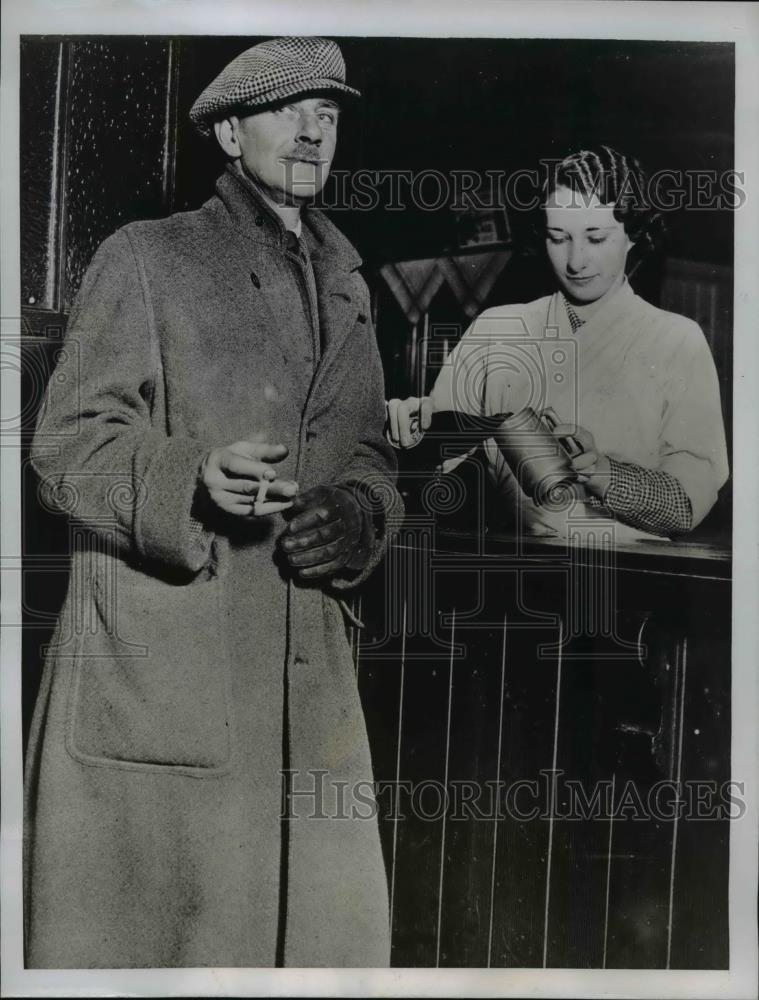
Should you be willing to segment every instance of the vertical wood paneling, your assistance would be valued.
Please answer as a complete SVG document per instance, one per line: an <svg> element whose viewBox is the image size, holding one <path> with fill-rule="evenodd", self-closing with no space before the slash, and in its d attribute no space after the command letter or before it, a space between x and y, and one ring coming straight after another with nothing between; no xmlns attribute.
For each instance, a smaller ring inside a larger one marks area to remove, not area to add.
<svg viewBox="0 0 759 1000"><path fill-rule="evenodd" d="M539 647L558 643L559 626L526 620L526 609L546 609L538 572L523 573L523 607L515 601L516 573L493 579L495 592L499 592L506 611L506 666L500 772L507 792L497 833L494 874L494 903L491 933L491 966L496 967L542 967L543 961L550 836L549 781L545 777L553 766L557 694L558 661L555 656L543 657L538 654Z"/></svg>
<svg viewBox="0 0 759 1000"><path fill-rule="evenodd" d="M719 335L728 332L724 326L729 320L729 313L732 303L732 269L724 266L670 258L666 263L661 292L661 307L682 313L698 322L704 331L710 344L714 345ZM712 299L716 296L716 309Z"/></svg>
<svg viewBox="0 0 759 1000"><path fill-rule="evenodd" d="M448 733L448 712L450 652L430 650L427 637L409 636L405 672L404 697L404 734L399 772L400 781L409 783L411 795L401 795L405 817L398 825L394 901L392 961L394 965L435 967L438 957L438 939L440 856L443 834L443 801Z"/></svg>
<svg viewBox="0 0 759 1000"><path fill-rule="evenodd" d="M615 784L613 845L609 871L606 968L666 968L669 926L669 898L674 827L671 819L651 815L648 805L648 793L658 780L675 781L679 702L682 678L679 670L678 635L666 628L658 631L650 621L643 634L648 652L645 668L638 673L633 666L631 674L614 684L612 695L622 699L628 691L634 696L636 688L656 692L655 715L650 714L641 703L632 706L632 711L617 710L616 717L625 738L619 741L615 762ZM657 607L661 596L654 593L649 597L652 607ZM629 592L621 595L623 604L632 601Z"/></svg>
<svg viewBox="0 0 759 1000"><path fill-rule="evenodd" d="M406 781L417 794L402 793L402 818L382 829L393 899L393 965L423 967L720 968L727 964L727 913L728 823L653 815L650 794L661 781L728 778L729 766L729 671L713 672L721 641L719 622L729 619L729 598L722 584L701 583L672 592L672 580L620 575L615 636L576 635L557 646L561 628L544 617L565 607L567 576L524 567L519 595L513 572L477 572L472 562L440 564L436 553L426 582L396 562L392 587L382 584L385 604L392 590L409 608L409 590L424 586L434 600L433 619L446 625L432 636L415 610L400 634L360 663L359 679L379 778ZM589 802L598 783L607 782L594 814L583 820L571 812L567 781L578 782ZM441 815L439 792L418 797L424 783L439 789L446 783L448 811ZM474 807L462 810L462 788L469 786L478 798ZM487 784L502 781L495 819ZM642 622L647 655L641 662L634 653ZM439 640L455 631L456 656ZM419 558L410 545L402 558L415 565ZM550 773L557 773L556 796L551 793ZM660 624L645 608L660 608ZM515 782L529 782L515 799ZM713 608L714 621L703 619L706 607ZM364 618L373 602L364 594ZM672 806L665 790L660 807ZM396 620L398 609L383 608Z"/></svg>
<svg viewBox="0 0 759 1000"><path fill-rule="evenodd" d="M635 807L627 805L629 798L622 798L627 782L637 782L628 772L616 778L614 834L609 877L609 902L606 959L606 968L666 968L668 921L668 902L672 833L672 823L636 818L631 814ZM625 807L631 810L623 815Z"/></svg>
<svg viewBox="0 0 759 1000"><path fill-rule="evenodd" d="M163 202L167 211L174 211L176 179L176 159L178 139L178 101L180 58L180 40L172 39L167 42L167 83L165 89L164 133L163 156Z"/></svg>
<svg viewBox="0 0 759 1000"><path fill-rule="evenodd" d="M731 370L733 325L732 309L733 289L733 274L731 268L703 263L672 259L667 262L661 290L661 307L689 317L700 325L711 348L724 390L729 387L732 374Z"/></svg>
<svg viewBox="0 0 759 1000"><path fill-rule="evenodd" d="M51 310L57 309L58 215L60 178L58 169L63 125L62 100L66 66L66 47L64 43L42 39L25 38L21 40L20 63L20 141L21 305Z"/></svg>
<svg viewBox="0 0 759 1000"><path fill-rule="evenodd" d="M95 250L104 239L122 225L137 218L159 217L166 212L167 142L167 92L170 64L170 42L145 38L72 42L68 94L68 140L64 171L65 203L63 209L65 248L63 261L64 305L68 309Z"/></svg>
<svg viewBox="0 0 759 1000"><path fill-rule="evenodd" d="M596 787L603 788L602 781L611 780L613 761L606 751L611 743L606 734L610 721L598 676L609 665L573 659L566 655L563 664L559 738L557 752L557 796L552 855L552 893L548 924L546 965L556 967L601 967L603 960L604 927L606 914L608 822L603 794L598 815L581 819L568 782L578 782L586 800L592 801ZM565 651L576 651L576 644Z"/></svg>
<svg viewBox="0 0 759 1000"><path fill-rule="evenodd" d="M487 965L490 923L492 842L497 798L499 727L502 679L501 630L485 629L470 621L456 624L456 641L464 646L464 658L454 663L452 694L448 776L451 793L443 877L442 911L440 933L440 966L483 967Z"/></svg>
<svg viewBox="0 0 759 1000"><path fill-rule="evenodd" d="M720 394L729 454L732 450L733 325L733 268L692 261L671 259L666 262L660 301L662 308L680 313L695 320L703 330L713 355L720 385ZM721 489L717 503L705 522L707 529L723 529L732 522L732 480Z"/></svg>
<svg viewBox="0 0 759 1000"><path fill-rule="evenodd" d="M730 757L730 704L731 670L723 651L724 640L718 622L730 618L730 592L726 589L718 593L713 591L707 609L693 610L687 646L687 678L683 703L681 771L683 782L702 785L703 803L702 818L694 817L679 823L672 896L670 964L672 968L727 968L729 963L728 911L729 829L726 808L725 783L731 778ZM733 780L740 782L744 776L735 773Z"/></svg>

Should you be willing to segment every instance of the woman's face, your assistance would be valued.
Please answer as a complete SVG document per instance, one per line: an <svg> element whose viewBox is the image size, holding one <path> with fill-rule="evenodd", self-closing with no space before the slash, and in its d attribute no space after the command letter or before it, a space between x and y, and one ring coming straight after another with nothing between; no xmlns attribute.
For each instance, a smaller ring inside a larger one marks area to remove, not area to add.
<svg viewBox="0 0 759 1000"><path fill-rule="evenodd" d="M602 204L596 195L589 198L566 187L557 187L549 197L545 207L547 253L558 282L565 294L579 304L593 302L600 298L611 288L622 281L628 252L633 245L625 233L623 224L614 218L612 205Z"/></svg>

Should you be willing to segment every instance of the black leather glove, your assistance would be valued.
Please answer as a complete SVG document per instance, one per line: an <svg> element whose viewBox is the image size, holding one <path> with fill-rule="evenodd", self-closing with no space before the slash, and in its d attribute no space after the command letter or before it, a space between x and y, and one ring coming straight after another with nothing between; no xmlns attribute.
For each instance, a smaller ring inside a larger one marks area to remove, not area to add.
<svg viewBox="0 0 759 1000"><path fill-rule="evenodd" d="M349 488L321 484L295 497L289 513L291 517L287 528L280 541L281 547L290 566L297 571L301 579L312 580L331 576L343 569L360 571L369 560L371 530L359 503Z"/></svg>

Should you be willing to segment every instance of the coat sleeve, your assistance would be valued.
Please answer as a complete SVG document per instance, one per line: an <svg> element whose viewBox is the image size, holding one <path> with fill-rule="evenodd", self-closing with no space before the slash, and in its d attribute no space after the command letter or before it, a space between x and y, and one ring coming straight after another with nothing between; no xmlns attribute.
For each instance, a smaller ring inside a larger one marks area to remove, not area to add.
<svg viewBox="0 0 759 1000"><path fill-rule="evenodd" d="M396 487L397 473L397 461L395 451L385 438L385 399L383 370L372 325L368 318L363 327L361 355L355 369L356 439L352 454L345 467L333 483L350 488L359 500L364 511L364 536L370 550L369 561L359 573L340 573L331 579L331 588L342 591L356 587L365 582L380 562L392 536L402 523L404 515L404 504Z"/></svg>
<svg viewBox="0 0 759 1000"><path fill-rule="evenodd" d="M709 346L700 328L695 323L687 322L683 339L671 362L671 374L668 380L660 433L659 468L677 479L690 500L694 527L700 523L715 503L718 491L728 478L729 468L717 373Z"/></svg>
<svg viewBox="0 0 759 1000"><path fill-rule="evenodd" d="M211 445L188 437L168 436L164 428L153 425L153 403L162 391L160 356L151 320L146 284L127 231L121 230L104 242L90 264L71 314L61 357L52 376L39 417L32 449L32 462L41 479L41 495L45 504L63 510L102 537L121 555L172 569L198 572L209 559L212 536L193 527L191 514L200 463Z"/></svg>

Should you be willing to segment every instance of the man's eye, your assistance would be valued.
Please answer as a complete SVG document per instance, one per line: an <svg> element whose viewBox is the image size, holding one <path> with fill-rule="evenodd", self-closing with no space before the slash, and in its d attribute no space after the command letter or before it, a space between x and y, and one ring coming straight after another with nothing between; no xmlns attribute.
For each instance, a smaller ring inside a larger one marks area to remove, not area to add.
<svg viewBox="0 0 759 1000"><path fill-rule="evenodd" d="M335 124L337 119L335 114L330 112L319 112L319 118L324 121L330 124Z"/></svg>

